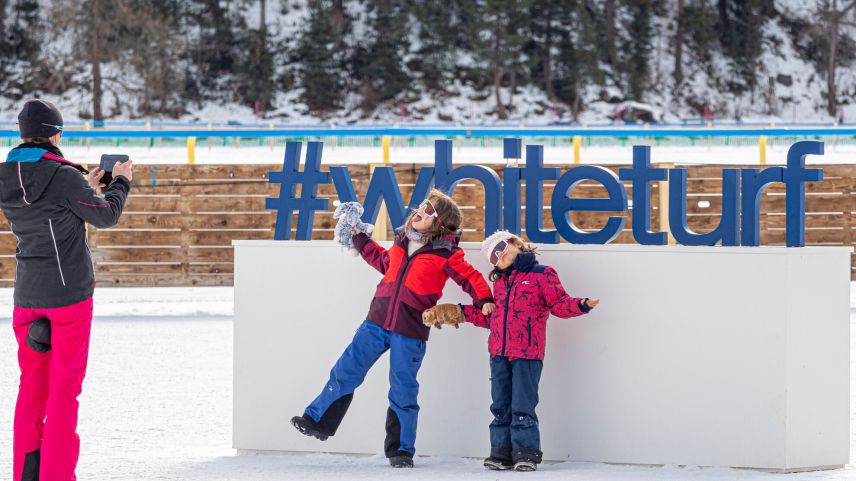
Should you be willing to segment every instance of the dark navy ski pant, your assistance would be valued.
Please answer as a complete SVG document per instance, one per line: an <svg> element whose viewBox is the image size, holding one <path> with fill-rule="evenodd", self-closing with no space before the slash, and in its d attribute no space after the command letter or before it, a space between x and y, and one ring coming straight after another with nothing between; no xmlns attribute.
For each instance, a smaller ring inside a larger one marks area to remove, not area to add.
<svg viewBox="0 0 856 481"><path fill-rule="evenodd" d="M540 461L540 436L538 420L535 410L539 400L538 389L544 361L523 359L510 360L503 356L492 356L490 360L492 403L490 408L494 418L490 425L491 456L506 459L526 458Z"/></svg>
<svg viewBox="0 0 856 481"><path fill-rule="evenodd" d="M330 435L334 434L345 414L356 389L364 380L367 373L385 351L390 350L390 373L389 408L387 413L385 451L387 457L396 456L400 450L415 455L415 441L419 408L417 401L419 386L417 374L425 354L426 341L407 337L387 330L369 321L364 321L356 332L351 344L347 347L330 372L330 378L319 396L306 408L305 413L318 423Z"/></svg>

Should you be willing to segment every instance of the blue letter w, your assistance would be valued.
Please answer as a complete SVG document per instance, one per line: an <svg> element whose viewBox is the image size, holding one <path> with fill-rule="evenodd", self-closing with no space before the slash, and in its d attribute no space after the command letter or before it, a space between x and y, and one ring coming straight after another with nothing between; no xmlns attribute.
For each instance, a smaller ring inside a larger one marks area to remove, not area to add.
<svg viewBox="0 0 856 481"><path fill-rule="evenodd" d="M393 227L395 230L406 222L408 211L405 207L403 199L392 167L385 166L374 168L363 204L365 210L361 220L365 222L375 224L382 200L385 204ZM340 202L359 202L347 167L337 166L329 168ZM434 168L421 168L410 199L409 208L415 210L428 194L433 187Z"/></svg>

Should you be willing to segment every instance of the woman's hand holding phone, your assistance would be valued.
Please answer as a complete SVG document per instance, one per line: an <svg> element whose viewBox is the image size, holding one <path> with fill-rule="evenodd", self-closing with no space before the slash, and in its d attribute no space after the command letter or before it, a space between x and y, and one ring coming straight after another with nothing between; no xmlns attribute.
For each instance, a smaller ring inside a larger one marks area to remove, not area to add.
<svg viewBox="0 0 856 481"><path fill-rule="evenodd" d="M125 177L131 183L133 175L132 172L133 164L133 160L129 160L122 163L116 163L113 169L113 177L120 176Z"/></svg>
<svg viewBox="0 0 856 481"><path fill-rule="evenodd" d="M100 168L96 168L87 175L87 180L90 186L94 189L102 188L106 185L100 181L105 176L105 171Z"/></svg>

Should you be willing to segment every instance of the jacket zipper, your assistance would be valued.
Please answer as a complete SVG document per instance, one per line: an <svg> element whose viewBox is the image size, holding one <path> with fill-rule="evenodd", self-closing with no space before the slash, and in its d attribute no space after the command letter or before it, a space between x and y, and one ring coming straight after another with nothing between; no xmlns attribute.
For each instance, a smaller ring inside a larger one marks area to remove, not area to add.
<svg viewBox="0 0 856 481"><path fill-rule="evenodd" d="M406 276L410 266L410 261L418 255L422 249L424 249L428 246L426 245L416 251L411 255L405 258L403 270L399 278L392 304L390 306L387 320L385 323L390 331L394 330L396 324L398 307L397 303L401 288L406 278Z"/></svg>
<svg viewBox="0 0 856 481"><path fill-rule="evenodd" d="M532 343L532 333L531 322L531 318L527 320L528 340L528 346L531 347Z"/></svg>
<svg viewBox="0 0 856 481"><path fill-rule="evenodd" d="M507 281L509 285L506 298L506 304L504 313L503 324L503 333L502 352L501 356L506 356L507 323L508 312L512 299L512 292L514 285L513 280L515 279L517 272L515 271L509 278Z"/></svg>
<svg viewBox="0 0 856 481"><path fill-rule="evenodd" d="M53 242L55 250L58 267L61 278L62 284L64 286L66 286L62 269L56 240L54 232L52 226L52 219L49 219L49 227Z"/></svg>
<svg viewBox="0 0 856 481"><path fill-rule="evenodd" d="M391 304L392 312L391 316L388 321L389 325L389 330L392 331L395 327L398 308L397 304L400 291L405 279L410 266L410 258L405 260L404 270L402 274L399 279L392 305Z"/></svg>

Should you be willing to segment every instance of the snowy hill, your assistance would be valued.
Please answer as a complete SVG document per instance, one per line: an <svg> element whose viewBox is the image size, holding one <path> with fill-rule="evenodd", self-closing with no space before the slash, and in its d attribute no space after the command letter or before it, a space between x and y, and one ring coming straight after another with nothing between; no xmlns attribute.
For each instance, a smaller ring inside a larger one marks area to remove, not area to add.
<svg viewBox="0 0 856 481"><path fill-rule="evenodd" d="M579 0L560 6L549 0L452 0L445 5L395 4L379 0L166 1L135 10L119 0L102 0L100 10L91 10L88 0L62 0L69 13L58 18L51 14L55 2L30 0L17 2L0 1L0 38L0 120L13 120L23 98L38 96L56 102L71 120L108 119L173 119L206 122L267 120L292 123L489 122L605 122L619 115L625 120L650 120L670 122L703 119L786 122L850 120L855 118L856 73L856 29L843 23L837 26L835 57L836 105L832 116L827 100L832 23L831 1L774 0L701 2L694 0ZM856 10L841 4L839 20L849 20ZM676 70L677 44L681 46L680 76ZM134 21L126 24L121 18L132 13Z"/></svg>

